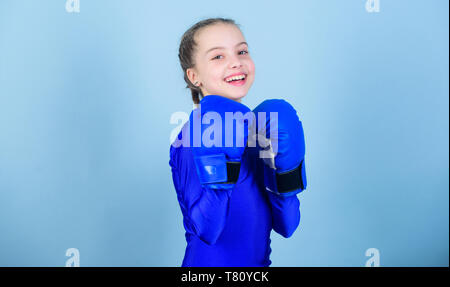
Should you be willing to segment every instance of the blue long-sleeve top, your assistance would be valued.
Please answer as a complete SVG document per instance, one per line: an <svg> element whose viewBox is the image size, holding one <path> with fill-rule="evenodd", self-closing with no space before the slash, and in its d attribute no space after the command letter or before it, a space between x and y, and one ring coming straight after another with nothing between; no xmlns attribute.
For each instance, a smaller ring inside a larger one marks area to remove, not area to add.
<svg viewBox="0 0 450 287"><path fill-rule="evenodd" d="M256 148L247 147L242 157L241 166L239 176L234 188L230 190L212 189L202 186L197 175L192 153L190 147L181 145L177 147L170 145L170 164L172 172L172 177L183 216L183 222L187 244L182 267L206 266L219 267L243 266L265 267L271 265L270 254L270 234L272 229L284 237L288 238L293 234L300 222L300 204L296 195L288 197L282 197L265 190L262 167L263 162L259 159ZM189 127L187 121L177 139L183 141L181 137L182 131Z"/></svg>

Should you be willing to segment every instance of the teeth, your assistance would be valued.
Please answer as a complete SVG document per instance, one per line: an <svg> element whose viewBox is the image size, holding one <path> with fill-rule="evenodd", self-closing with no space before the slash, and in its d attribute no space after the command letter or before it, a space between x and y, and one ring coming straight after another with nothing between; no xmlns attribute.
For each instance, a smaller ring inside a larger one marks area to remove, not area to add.
<svg viewBox="0 0 450 287"><path fill-rule="evenodd" d="M232 77L226 79L227 82L232 82L230 81L244 79L245 77L245 75L241 75Z"/></svg>

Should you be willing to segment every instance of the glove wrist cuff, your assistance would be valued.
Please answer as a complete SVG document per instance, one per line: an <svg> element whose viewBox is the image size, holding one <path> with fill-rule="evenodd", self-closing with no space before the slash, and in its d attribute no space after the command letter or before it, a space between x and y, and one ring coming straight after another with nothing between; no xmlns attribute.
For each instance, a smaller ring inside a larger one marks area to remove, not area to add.
<svg viewBox="0 0 450 287"><path fill-rule="evenodd" d="M304 160L302 160L300 164L294 169L289 171L283 172L276 172L276 170L264 164L264 178L266 189L271 192L281 196L290 196L298 194L306 188L306 180Z"/></svg>
<svg viewBox="0 0 450 287"><path fill-rule="evenodd" d="M201 184L214 186L233 185L237 182L239 175L240 168L241 164L239 161L228 161L224 153L220 154L217 154L200 156L194 157L195 164L196 168Z"/></svg>

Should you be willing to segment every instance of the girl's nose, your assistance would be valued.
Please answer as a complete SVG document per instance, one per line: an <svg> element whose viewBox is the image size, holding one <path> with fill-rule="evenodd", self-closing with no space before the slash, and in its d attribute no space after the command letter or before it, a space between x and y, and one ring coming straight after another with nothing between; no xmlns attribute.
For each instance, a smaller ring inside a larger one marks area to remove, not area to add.
<svg viewBox="0 0 450 287"><path fill-rule="evenodd" d="M233 68L239 68L243 65L242 64L239 58L235 56L236 57L232 57L230 61L230 67Z"/></svg>

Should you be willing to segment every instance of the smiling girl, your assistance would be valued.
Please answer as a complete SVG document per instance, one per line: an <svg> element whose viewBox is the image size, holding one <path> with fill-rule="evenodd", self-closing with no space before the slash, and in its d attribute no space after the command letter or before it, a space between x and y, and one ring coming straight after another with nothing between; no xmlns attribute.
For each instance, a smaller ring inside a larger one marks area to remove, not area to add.
<svg viewBox="0 0 450 287"><path fill-rule="evenodd" d="M248 140L247 127L253 123L251 118L236 119L230 131L225 124L221 129L222 135L232 135L233 145L226 145L226 136L220 138L218 145L208 145L203 142L199 145L193 144L196 131L194 125L196 120L203 118L200 132L203 136L208 130L204 117L211 112L223 119L228 112L246 114L251 113L250 109L240 102L246 96L255 79L255 66L249 52L248 45L237 24L231 19L213 18L198 22L184 33L179 48L179 58L187 86L191 91L193 103L197 105L176 139L181 145L170 145L170 163L173 180L183 217L187 245L182 266L270 266L270 233L272 229L286 238L292 235L300 221L299 201L295 195L306 187L306 177L300 188L297 183L301 181L298 176L304 174L303 157L296 147L292 149L291 138L295 138L300 131L301 124L291 106L282 100L266 101L257 107L258 111L281 111L279 119L280 125L278 154L274 161L277 169L290 176L286 179L281 175L275 173L275 167L268 168L258 156L258 147L240 146L237 139ZM272 178L284 183L273 186L265 179ZM243 127L244 134L238 134L238 130ZM301 146L301 141L296 141L296 145Z"/></svg>

